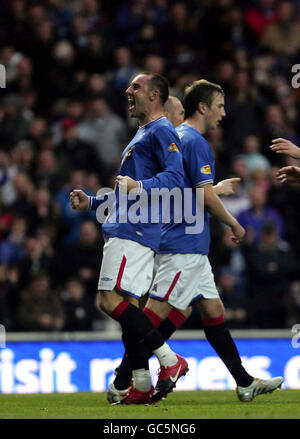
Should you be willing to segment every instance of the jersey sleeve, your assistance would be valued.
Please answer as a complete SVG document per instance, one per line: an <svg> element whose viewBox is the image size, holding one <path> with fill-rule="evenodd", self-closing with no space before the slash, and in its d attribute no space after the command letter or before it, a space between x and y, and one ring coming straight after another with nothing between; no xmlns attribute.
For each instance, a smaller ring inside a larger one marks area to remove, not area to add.
<svg viewBox="0 0 300 439"><path fill-rule="evenodd" d="M143 189L149 193L152 188L161 188L165 187L171 190L173 187L182 187L184 180L184 174L180 140L175 130L169 128L168 126L161 127L152 133L151 144L153 153L158 161L162 171L151 178L147 179L141 181Z"/></svg>
<svg viewBox="0 0 300 439"><path fill-rule="evenodd" d="M109 199L113 197L114 197L115 192L113 191L111 191L104 194L99 195L95 196L89 196L88 205L88 210L97 210L97 209L101 204L105 202Z"/></svg>
<svg viewBox="0 0 300 439"><path fill-rule="evenodd" d="M204 142L195 141L191 143L190 147L187 152L187 160L185 160L185 164L193 186L200 187L205 185L214 183L214 159L211 151L209 146Z"/></svg>

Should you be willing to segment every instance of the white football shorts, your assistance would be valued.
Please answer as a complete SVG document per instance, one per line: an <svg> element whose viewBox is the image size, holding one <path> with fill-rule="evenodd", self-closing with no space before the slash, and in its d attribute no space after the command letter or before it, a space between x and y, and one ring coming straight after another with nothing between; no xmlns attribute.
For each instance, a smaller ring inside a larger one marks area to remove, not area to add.
<svg viewBox="0 0 300 439"><path fill-rule="evenodd" d="M105 240L103 251L103 256L98 285L98 290L104 290L111 291L115 286L121 291L138 299L149 291L153 277L154 258L155 252L150 248L144 245L134 241L114 237Z"/></svg>
<svg viewBox="0 0 300 439"><path fill-rule="evenodd" d="M209 260L206 255L198 254L161 254L155 256L155 262L158 266L153 282L150 289L149 296L160 301L166 301L174 307L179 309L184 310L194 301L200 298L213 299L219 298L219 294L215 284L214 278Z"/></svg>

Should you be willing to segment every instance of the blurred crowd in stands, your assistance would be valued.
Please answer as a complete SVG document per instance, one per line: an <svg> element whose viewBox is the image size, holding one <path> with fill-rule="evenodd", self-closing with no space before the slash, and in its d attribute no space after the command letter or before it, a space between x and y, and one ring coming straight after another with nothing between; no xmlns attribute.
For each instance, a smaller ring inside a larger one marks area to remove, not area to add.
<svg viewBox="0 0 300 439"><path fill-rule="evenodd" d="M121 152L137 128L135 120L129 120L124 92L133 75L144 70L161 73L169 79L172 94L182 99L185 86L196 79L204 78L220 84L226 92L226 117L219 128L209 133L208 137L216 156L216 181L235 176L241 177L235 194L223 199L226 206L247 230L244 245L237 247L232 243L228 229L212 219L212 242L210 258L221 297L226 307L226 318L230 328L289 328L300 321L300 185L281 185L275 179L276 169L287 164L298 164L293 158L270 151L271 140L282 136L300 146L300 89L292 88L292 66L300 63L300 1L258 0L249 1L219 0L128 0L124 1L78 0L0 0L0 63L6 67L6 88L0 89L0 321L8 331L42 331L105 330L114 325L94 306L103 242L100 226L94 212L72 211L68 195L73 188L80 188L93 196L100 187L112 187ZM200 328L199 316L195 310L185 328Z"/></svg>

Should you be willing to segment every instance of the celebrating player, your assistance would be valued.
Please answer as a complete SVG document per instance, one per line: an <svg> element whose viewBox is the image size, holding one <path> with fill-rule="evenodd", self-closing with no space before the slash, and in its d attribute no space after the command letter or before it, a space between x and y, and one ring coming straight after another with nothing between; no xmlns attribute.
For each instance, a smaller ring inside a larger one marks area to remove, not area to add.
<svg viewBox="0 0 300 439"><path fill-rule="evenodd" d="M98 289L98 298L101 309L121 324L124 344L130 358L131 348L130 343L145 344L157 357L161 366L161 372L158 379L158 385L163 386L165 394L172 390L179 378L187 372L188 368L187 362L172 351L149 319L134 303L149 290L152 278L154 259L154 252L158 250L161 231L161 222L147 224L116 221L112 220L112 210L102 227L105 242ZM135 76L126 92L128 99L130 117L138 117L140 126L136 134L123 152L117 179L115 210L118 219L124 214L120 201L123 192L136 191L150 193L151 189L165 187L169 189L182 186L183 182L182 156L179 151L180 141L174 128L165 116L163 106L168 97L168 82L160 75L147 72ZM130 390L129 398L134 398L135 393L142 395L144 401L149 401L153 390L152 384L145 386L144 372L139 366L135 357L131 362L134 380L134 385ZM87 207L88 197L82 192L75 190L69 196L73 208L82 209ZM134 203L129 201L127 209Z"/></svg>

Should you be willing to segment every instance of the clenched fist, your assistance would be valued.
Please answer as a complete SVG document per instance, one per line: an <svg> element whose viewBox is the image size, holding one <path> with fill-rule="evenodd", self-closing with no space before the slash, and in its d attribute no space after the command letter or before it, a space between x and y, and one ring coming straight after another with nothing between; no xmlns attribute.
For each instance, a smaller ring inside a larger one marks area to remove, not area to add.
<svg viewBox="0 0 300 439"><path fill-rule="evenodd" d="M89 196L79 189L74 189L70 194L70 202L73 209L78 210L84 210L88 209L89 197Z"/></svg>

